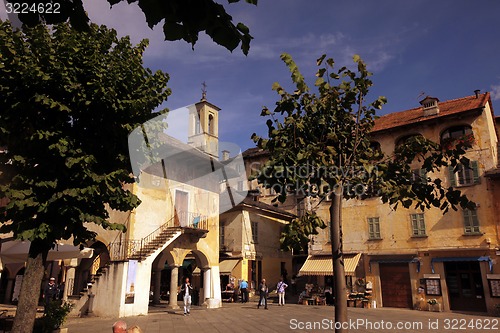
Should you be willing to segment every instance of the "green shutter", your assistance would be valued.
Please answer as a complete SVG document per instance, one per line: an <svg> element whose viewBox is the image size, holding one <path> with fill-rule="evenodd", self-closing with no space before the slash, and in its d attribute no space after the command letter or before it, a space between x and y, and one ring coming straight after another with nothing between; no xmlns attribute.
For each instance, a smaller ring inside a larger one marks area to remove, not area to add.
<svg viewBox="0 0 500 333"><path fill-rule="evenodd" d="M456 183L455 174L453 170L453 167L451 166L449 166L448 169L449 174L450 186L455 187L456 187Z"/></svg>
<svg viewBox="0 0 500 333"><path fill-rule="evenodd" d="M423 184L427 184L427 174L426 170L421 168L421 169L417 170L419 171L419 175L420 179Z"/></svg>
<svg viewBox="0 0 500 333"><path fill-rule="evenodd" d="M471 161L471 166L473 173L474 184L479 184L480 182L479 172L478 163L477 161Z"/></svg>

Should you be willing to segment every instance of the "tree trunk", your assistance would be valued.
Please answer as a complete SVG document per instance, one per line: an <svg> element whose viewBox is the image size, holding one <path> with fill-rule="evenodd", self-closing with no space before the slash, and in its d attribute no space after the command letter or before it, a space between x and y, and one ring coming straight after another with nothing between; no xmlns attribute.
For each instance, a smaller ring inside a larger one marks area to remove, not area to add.
<svg viewBox="0 0 500 333"><path fill-rule="evenodd" d="M344 329L342 326L347 325L347 292L345 278L345 273L343 255L342 228L341 212L342 206L342 192L338 193L332 193L333 197L331 202L330 211L331 230L330 235L332 247L332 257L334 274L335 286L335 333L344 333L348 332L348 328Z"/></svg>
<svg viewBox="0 0 500 333"><path fill-rule="evenodd" d="M46 259L49 249L44 243L43 241L36 241L36 240L31 243L25 271L21 287L16 314L13 325L12 333L23 333L32 332L36 315L37 308Z"/></svg>

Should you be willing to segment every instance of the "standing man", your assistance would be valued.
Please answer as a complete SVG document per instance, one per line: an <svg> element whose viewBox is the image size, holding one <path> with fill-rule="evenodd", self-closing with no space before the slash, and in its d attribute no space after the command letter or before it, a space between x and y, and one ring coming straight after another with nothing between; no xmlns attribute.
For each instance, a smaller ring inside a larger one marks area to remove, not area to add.
<svg viewBox="0 0 500 333"><path fill-rule="evenodd" d="M267 304L268 287L265 279L262 279L262 281L259 285L259 293L260 297L258 307L259 308L262 303L262 301L264 301L265 309L268 309Z"/></svg>
<svg viewBox="0 0 500 333"><path fill-rule="evenodd" d="M241 303L246 303L248 300L248 284L246 280L242 280L240 284L241 295L242 299Z"/></svg>
<svg viewBox="0 0 500 333"><path fill-rule="evenodd" d="M52 301L56 300L56 296L58 295L58 289L56 284L55 283L55 278L51 277L48 284L47 285L44 289L43 295L45 307L46 312L49 305Z"/></svg>
<svg viewBox="0 0 500 333"><path fill-rule="evenodd" d="M277 285L277 290L279 301L279 306L284 306L285 304L285 289L289 286L283 281L283 277L281 277L280 280Z"/></svg>
<svg viewBox="0 0 500 333"><path fill-rule="evenodd" d="M184 315L190 315L191 301L191 296L193 288L190 284L188 276L187 278L186 276L185 281L181 287L181 293L183 297L184 305Z"/></svg>

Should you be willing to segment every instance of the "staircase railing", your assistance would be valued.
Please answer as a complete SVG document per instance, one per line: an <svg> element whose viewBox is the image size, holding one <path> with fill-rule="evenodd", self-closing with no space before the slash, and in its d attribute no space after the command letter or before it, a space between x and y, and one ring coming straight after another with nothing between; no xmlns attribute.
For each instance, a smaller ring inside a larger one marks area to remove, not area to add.
<svg viewBox="0 0 500 333"><path fill-rule="evenodd" d="M151 244L169 229L174 227L189 228L208 230L208 217L206 216L191 212L177 212L173 217L146 236L139 240L126 240L113 242L109 244L108 249L111 261L122 261L134 256L139 256L140 260L148 254L145 247Z"/></svg>

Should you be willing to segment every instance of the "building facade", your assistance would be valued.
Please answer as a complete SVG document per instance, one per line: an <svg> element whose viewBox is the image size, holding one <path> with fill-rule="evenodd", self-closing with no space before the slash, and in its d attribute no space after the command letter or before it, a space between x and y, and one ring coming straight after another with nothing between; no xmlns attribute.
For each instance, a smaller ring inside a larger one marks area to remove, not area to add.
<svg viewBox="0 0 500 333"><path fill-rule="evenodd" d="M344 201L342 214L343 218L344 251L348 258L356 258L356 254L363 254L357 263L349 262L345 264L351 267L346 276L348 287L353 291L369 286L371 297L378 306L417 309L427 309L431 303L438 303L432 308L444 311L478 311L493 314L500 301L499 289L500 285L500 229L498 192L499 188L499 169L498 148L499 120L494 115L490 94L477 92L472 96L441 102L436 98L428 97L421 102L421 106L410 110L388 114L377 119L371 135L374 144L389 156L398 144L416 134L444 145L453 145L459 140L466 140L473 145L466 152L466 157L471 161L469 167L461 166L456 171L447 169L434 174L422 174L418 160L412 165L416 177L429 181L439 178L449 187L457 188L479 205L475 211L464 210L450 211L445 215L438 209L421 210L399 208L395 210L377 198ZM319 259L327 259L331 249L329 229L325 229L311 239L308 258L302 270L307 274L314 274L310 267L315 267L318 284L325 284L329 279L323 277L325 269L318 266ZM291 196L283 208L298 214L305 208L304 198ZM329 221L329 202L325 201L315 208L317 212L325 221ZM265 159L265 152L258 153L254 150L252 154L257 156L255 160Z"/></svg>

